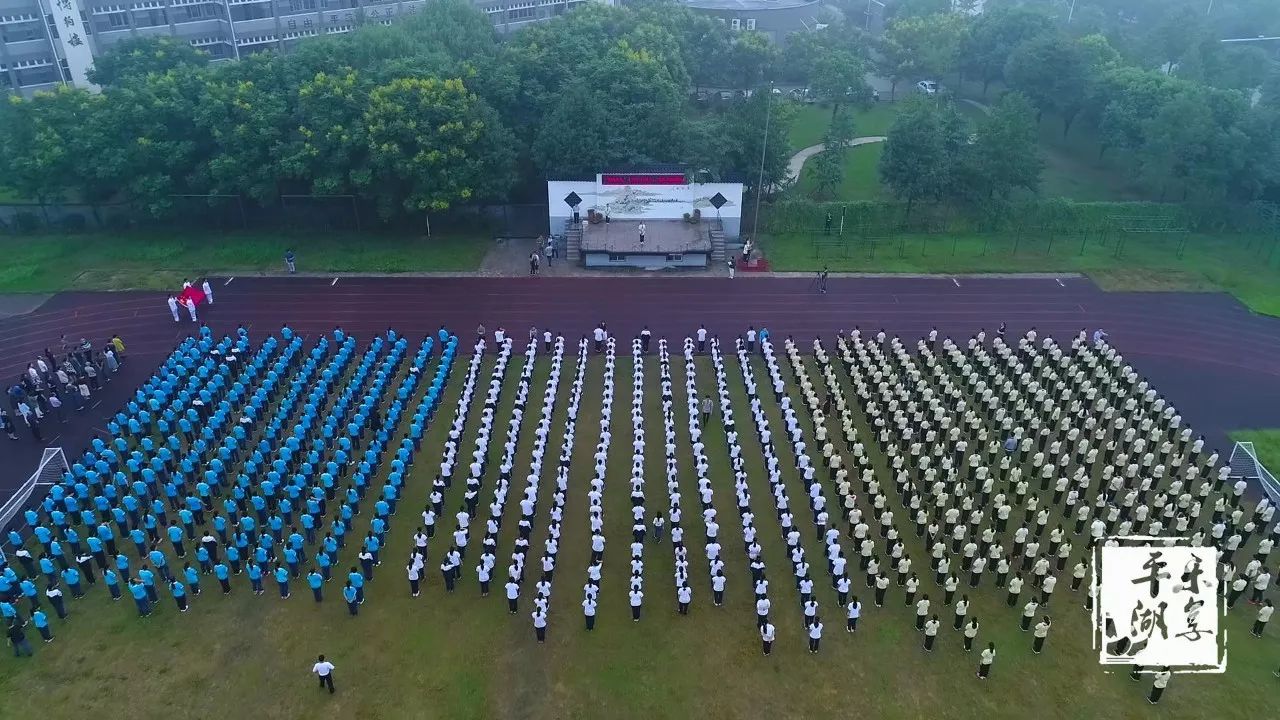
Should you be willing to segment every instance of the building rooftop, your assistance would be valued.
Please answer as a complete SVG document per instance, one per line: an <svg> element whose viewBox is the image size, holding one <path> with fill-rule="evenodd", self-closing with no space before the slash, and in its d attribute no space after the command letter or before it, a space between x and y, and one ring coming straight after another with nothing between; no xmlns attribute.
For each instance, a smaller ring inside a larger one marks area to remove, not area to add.
<svg viewBox="0 0 1280 720"><path fill-rule="evenodd" d="M790 9L819 4L820 0L684 0L689 7L707 10L747 11L764 11Z"/></svg>
<svg viewBox="0 0 1280 720"><path fill-rule="evenodd" d="M617 254L640 253L669 254L712 251L709 234L710 226L707 222L689 223L681 219L650 219L643 221L646 226L646 235L644 244L639 243L639 226L642 221L638 219L621 220L615 219L608 223L588 224L580 246L582 252L605 252Z"/></svg>

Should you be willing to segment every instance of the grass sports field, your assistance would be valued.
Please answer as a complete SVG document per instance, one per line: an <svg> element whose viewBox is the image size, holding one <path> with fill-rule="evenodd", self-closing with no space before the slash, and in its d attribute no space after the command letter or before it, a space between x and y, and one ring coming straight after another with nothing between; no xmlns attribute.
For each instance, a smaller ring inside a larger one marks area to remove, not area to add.
<svg viewBox="0 0 1280 720"><path fill-rule="evenodd" d="M995 641L999 650L990 681L976 680L977 653L964 654L946 607L935 653L925 654L900 588L891 587L885 607L874 608L846 539L855 591L865 604L859 632L848 634L823 570L814 571L826 629L820 654L807 654L797 591L787 578L790 566L770 499L760 446L751 423L740 363L726 345L723 370L738 423L761 544L770 573L778 638L772 657L761 657L747 563L736 518L725 434L714 418L704 434L723 532L728 588L724 608L711 605L686 427L685 366L677 348L670 361L674 419L694 596L690 616L676 615L671 543L646 547L644 617L631 623L627 601L631 392L635 370L625 342L619 342L603 517L611 554L605 565L596 630L584 632L580 604L589 556L586 494L601 417L604 358L591 354L585 369L546 645L536 644L529 616L532 580L526 582L519 616L508 615L500 581L488 598L479 598L470 552L456 593L445 594L437 567L450 524L442 521L428 559L425 589L417 599L408 594L403 564L467 370L467 353L459 354L441 406L408 481L383 557L358 617L349 617L335 586L318 605L298 580L288 601L280 601L270 581L263 596L253 596L242 576L226 598L211 577L184 615L165 594L154 616L139 620L129 597L113 604L100 585L71 605L69 622L54 621L56 641L45 646L33 632L34 659L0 658L0 717L84 718L103 714L145 718L826 717L849 714L873 718L1090 717L1139 718L1267 717L1280 699L1280 681L1271 674L1280 663L1275 624L1261 641L1247 634L1255 611L1244 603L1229 615L1230 659L1226 675L1175 676L1158 711L1144 701L1150 680L1132 684L1125 674L1106 675L1097 664L1082 596L1062 583L1049 609L1055 623L1044 655L1032 655L1030 633L1018 632L1018 611L1008 607L987 578L969 613L982 621L977 647ZM648 507L666 508L659 363L652 353L643 359ZM551 421L530 565L546 537L554 466L562 441L577 347L569 343ZM542 355L534 363L512 476L516 485L528 472L532 441L552 363ZM494 424L495 440L507 431L523 361L521 341L506 370ZM494 358L489 354L479 367L479 385L458 450L469 456ZM319 652L335 663L338 692L333 697L317 689L309 670ZM509 501L498 544L498 578L512 546L520 507ZM793 406L808 421L797 377L779 348L779 362ZM695 360L697 391L715 397L717 380L709 357ZM820 566L821 544L805 511L796 514L806 551ZM501 446L494 441L481 490L482 509L491 498ZM771 425L781 427L782 409L762 382L760 400ZM444 502L447 515L459 506L463 485L457 474ZM789 442L775 442L782 468L795 464ZM782 473L791 497L805 497L800 478ZM911 556L928 557L921 540L903 532ZM873 463L889 484L885 458L868 442ZM834 363L845 396L854 398L852 380ZM369 513L356 519L351 538L365 535ZM815 359L803 359L809 378L822 382ZM768 378L763 360L750 360L756 378ZM815 447L812 423L802 422L810 447ZM871 432L854 404L860 435ZM834 415L827 419L833 438L841 433ZM922 588L936 591L925 566ZM347 567L355 549L347 549L339 566ZM394 447L407 429L401 426L392 434Z"/></svg>

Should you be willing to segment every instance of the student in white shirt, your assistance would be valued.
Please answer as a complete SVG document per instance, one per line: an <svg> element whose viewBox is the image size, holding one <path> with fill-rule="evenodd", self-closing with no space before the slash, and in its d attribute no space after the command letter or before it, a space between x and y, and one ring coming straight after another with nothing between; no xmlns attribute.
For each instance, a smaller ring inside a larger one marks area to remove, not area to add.
<svg viewBox="0 0 1280 720"><path fill-rule="evenodd" d="M996 654L994 641L983 650L981 654L979 667L977 673L977 677L983 680L987 679Z"/></svg>
<svg viewBox="0 0 1280 720"><path fill-rule="evenodd" d="M776 637L776 629L774 625L767 622L759 628L762 641L762 646L763 654L767 656L771 654L772 645Z"/></svg>
<svg viewBox="0 0 1280 720"><path fill-rule="evenodd" d="M1041 653L1051 625L1051 619L1047 615L1042 618L1041 622L1036 624L1034 628L1033 653L1037 654Z"/></svg>
<svg viewBox="0 0 1280 720"><path fill-rule="evenodd" d="M808 627L809 647L810 654L818 654L820 642L824 625L819 619L815 619Z"/></svg>
<svg viewBox="0 0 1280 720"><path fill-rule="evenodd" d="M858 621L860 617L861 609L861 604L855 595L846 605L847 617L847 632L851 633L856 631Z"/></svg>
<svg viewBox="0 0 1280 720"><path fill-rule="evenodd" d="M1262 638L1264 630L1274 611L1274 606L1272 601L1268 598L1259 609L1251 633L1255 637Z"/></svg>
<svg viewBox="0 0 1280 720"><path fill-rule="evenodd" d="M1171 677L1171 673L1168 667L1163 667L1154 674L1153 687L1148 698L1149 703L1154 705L1158 703Z"/></svg>
<svg viewBox="0 0 1280 720"><path fill-rule="evenodd" d="M629 600L633 622L638 622L640 619L642 602L644 594L642 590L638 589L632 589L629 594Z"/></svg>
<svg viewBox="0 0 1280 720"><path fill-rule="evenodd" d="M323 688L327 687L331 695L335 692L333 680L333 672L335 667L332 663L327 661L324 655L319 655L318 660L313 666L312 671L319 677L319 686Z"/></svg>
<svg viewBox="0 0 1280 720"><path fill-rule="evenodd" d="M594 629L597 611L597 604L592 596L587 596L582 603L586 630L590 631Z"/></svg>

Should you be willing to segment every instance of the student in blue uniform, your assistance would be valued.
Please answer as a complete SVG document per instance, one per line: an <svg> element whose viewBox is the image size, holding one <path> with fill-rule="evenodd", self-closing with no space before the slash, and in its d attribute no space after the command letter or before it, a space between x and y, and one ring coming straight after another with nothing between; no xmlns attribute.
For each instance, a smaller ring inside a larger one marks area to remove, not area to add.
<svg viewBox="0 0 1280 720"><path fill-rule="evenodd" d="M249 563L247 572L251 585L252 590L255 594L260 595L264 593L262 578L263 574L261 566L255 563Z"/></svg>
<svg viewBox="0 0 1280 720"><path fill-rule="evenodd" d="M176 604L180 612L186 613L188 609L187 591L181 581L174 580L169 583L169 587L174 598Z"/></svg>
<svg viewBox="0 0 1280 720"><path fill-rule="evenodd" d="M150 602L146 586L138 579L130 579L129 584L129 590L135 602L138 611L139 617L149 617L151 613Z"/></svg>
<svg viewBox="0 0 1280 720"><path fill-rule="evenodd" d="M354 565L352 566L348 575L348 581L356 590L358 603L363 604L364 600L364 588L365 578Z"/></svg>
<svg viewBox="0 0 1280 720"><path fill-rule="evenodd" d="M144 586L144 590L150 603L157 603L159 599L158 592L156 588L156 578L155 574L145 563L140 569L137 576Z"/></svg>
<svg viewBox="0 0 1280 720"><path fill-rule="evenodd" d="M201 592L199 581L199 573L188 563L184 563L182 574L182 578L186 585L188 590L194 595L199 596Z"/></svg>
<svg viewBox="0 0 1280 720"><path fill-rule="evenodd" d="M214 566L214 574L220 585L224 595L230 594L231 590L231 586L229 581L230 573L228 566L224 563L220 562Z"/></svg>
<svg viewBox="0 0 1280 720"><path fill-rule="evenodd" d="M290 597L289 584L289 572L283 565L277 564L274 571L274 577L278 585L281 599L287 599Z"/></svg>
<svg viewBox="0 0 1280 720"><path fill-rule="evenodd" d="M325 578L313 567L307 575L307 582L313 593L314 598L317 603L322 602L323 598L322 588Z"/></svg>
<svg viewBox="0 0 1280 720"><path fill-rule="evenodd" d="M36 609L32 614L31 621L45 642L48 643L52 642L54 638L47 615L41 610Z"/></svg>
<svg viewBox="0 0 1280 720"><path fill-rule="evenodd" d="M104 572L104 581L109 591L113 601L117 601L121 599L122 595L119 583L119 575L115 569L108 567Z"/></svg>
<svg viewBox="0 0 1280 720"><path fill-rule="evenodd" d="M350 580L348 580L343 590L343 595L347 605L350 615L355 617L358 613L358 592Z"/></svg>

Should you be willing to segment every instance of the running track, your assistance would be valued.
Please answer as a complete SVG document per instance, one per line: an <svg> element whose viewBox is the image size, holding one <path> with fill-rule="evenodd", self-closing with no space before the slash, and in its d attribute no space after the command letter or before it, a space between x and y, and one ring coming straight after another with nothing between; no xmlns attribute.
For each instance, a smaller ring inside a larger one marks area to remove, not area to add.
<svg viewBox="0 0 1280 720"><path fill-rule="evenodd" d="M1086 279L859 278L831 280L828 294L817 294L806 279L648 278L517 278L342 278L335 284L328 278L212 279L216 303L202 318L220 333L245 323L256 342L286 322L303 334L317 334L339 325L363 339L390 326L412 337L435 331L442 324L468 336L480 322L523 339L530 326L547 326L570 337L588 333L601 320L619 337L633 337L646 323L656 337L682 338L701 325L725 338L745 331L747 326L766 327L779 339L789 334L805 341L854 327L915 338L936 327L957 339L1006 321L1010 335L1032 327L1065 341L1082 328L1105 327L1115 345L1181 410L1195 429L1226 451L1224 432L1234 428L1280 426L1280 320L1254 315L1226 294L1154 293L1104 293ZM162 292L60 293L32 314L0 321L0 376L8 383L46 346L57 347L59 336L87 337L98 347L114 332L123 335L129 358L114 382L94 398L98 406L73 415L65 425L45 422L45 443L79 453L90 436L192 326L172 323ZM0 497L19 485L37 466L41 448L22 428L21 442L0 441Z"/></svg>

